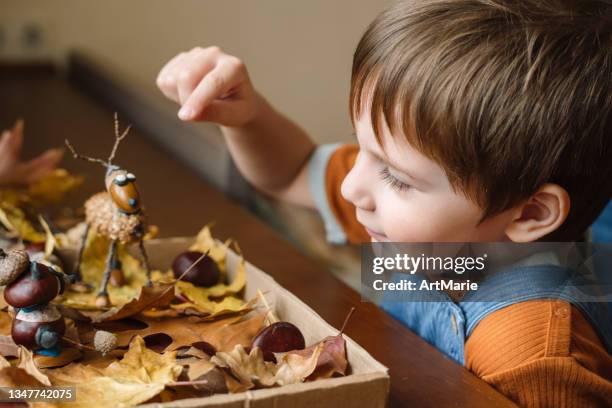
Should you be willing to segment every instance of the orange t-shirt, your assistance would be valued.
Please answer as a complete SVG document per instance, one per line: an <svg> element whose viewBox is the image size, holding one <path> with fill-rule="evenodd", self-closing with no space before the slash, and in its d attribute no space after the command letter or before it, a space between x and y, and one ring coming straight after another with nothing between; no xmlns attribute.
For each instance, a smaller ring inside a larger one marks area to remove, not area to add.
<svg viewBox="0 0 612 408"><path fill-rule="evenodd" d="M519 405L531 407L612 407L612 357L606 350L597 333L579 310L567 302L559 300L536 300L517 303L492 313L479 322L466 342L464 356L465 366ZM359 148L353 144L334 144L318 146L309 163L309 177L310 189L318 209L325 223L328 241L337 244L370 242L370 237L356 218L354 205L343 198L340 192L342 182L354 164Z"/></svg>

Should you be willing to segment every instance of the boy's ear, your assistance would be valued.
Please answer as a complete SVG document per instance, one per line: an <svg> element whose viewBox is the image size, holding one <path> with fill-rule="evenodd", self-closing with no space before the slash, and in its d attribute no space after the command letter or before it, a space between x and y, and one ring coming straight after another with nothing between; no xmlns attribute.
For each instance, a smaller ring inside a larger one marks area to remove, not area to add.
<svg viewBox="0 0 612 408"><path fill-rule="evenodd" d="M512 219L506 228L505 232L509 239L515 242L530 242L535 241L558 229L566 219L569 213L570 205L570 197L566 190L562 187L556 184L550 183L546 183L537 190L528 200L516 207Z"/></svg>

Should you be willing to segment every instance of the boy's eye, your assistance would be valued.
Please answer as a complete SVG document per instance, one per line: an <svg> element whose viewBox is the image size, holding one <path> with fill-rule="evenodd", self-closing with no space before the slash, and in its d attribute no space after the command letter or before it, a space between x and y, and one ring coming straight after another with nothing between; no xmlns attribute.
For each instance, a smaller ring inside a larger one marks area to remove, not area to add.
<svg viewBox="0 0 612 408"><path fill-rule="evenodd" d="M379 174L380 174L382 180L389 184L392 188L398 191L404 191L410 189L411 186L399 180L391 174L388 167L385 167L380 170Z"/></svg>

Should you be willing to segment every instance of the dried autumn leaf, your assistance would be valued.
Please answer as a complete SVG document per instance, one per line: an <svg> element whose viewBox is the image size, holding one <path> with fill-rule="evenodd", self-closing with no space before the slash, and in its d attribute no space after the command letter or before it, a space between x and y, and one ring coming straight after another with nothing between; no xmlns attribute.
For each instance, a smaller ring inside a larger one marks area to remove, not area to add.
<svg viewBox="0 0 612 408"><path fill-rule="evenodd" d="M76 189L83 183L83 176L74 176L64 169L55 169L44 177L36 182L30 185L27 191L30 200L33 205L38 206L60 203L68 193Z"/></svg>
<svg viewBox="0 0 612 408"><path fill-rule="evenodd" d="M279 364L275 379L277 384L282 385L294 384L297 383L302 382L312 374L317 367L317 363L324 347L323 343L318 343L311 351L310 355L304 355L288 353L283 356Z"/></svg>
<svg viewBox="0 0 612 408"><path fill-rule="evenodd" d="M258 347L253 347L248 354L242 345L236 345L234 349L230 352L218 352L211 358L211 362L217 366L223 368L228 368L245 389L250 389L256 386L270 387L276 383L276 374L277 368L276 364L264 361L262 350ZM230 388L230 383L227 387Z"/></svg>
<svg viewBox="0 0 612 408"><path fill-rule="evenodd" d="M34 357L31 351L20 345L19 358L17 363L17 367L24 370L33 377L41 383L50 387L51 383L48 377L43 373L42 373L34 361Z"/></svg>
<svg viewBox="0 0 612 408"><path fill-rule="evenodd" d="M223 316L234 314L239 314L247 312L251 310L256 300L246 303L241 299L229 295L219 302L209 301L206 307L202 307L202 305L189 302L178 304L173 304L170 306L172 309L188 315L194 315L201 316L206 320L213 320Z"/></svg>
<svg viewBox="0 0 612 408"><path fill-rule="evenodd" d="M23 369L17 367L9 366L0 368L0 386L3 387L17 388L18 387L23 388L25 387L42 388L44 385L31 375Z"/></svg>
<svg viewBox="0 0 612 408"><path fill-rule="evenodd" d="M321 378L328 378L333 376L334 374L345 375L347 370L348 362L346 355L346 341L340 333L339 335L327 337L320 342L302 350L298 350L289 352L284 356L298 355L305 357L312 356L317 347L321 347L321 352L317 362L315 370L308 376L307 380L312 381Z"/></svg>
<svg viewBox="0 0 612 408"><path fill-rule="evenodd" d="M210 229L210 225L207 225L201 229L197 235L194 243L189 248L190 251L198 251L204 253L211 251L207 254L217 263L222 274L225 274L226 269L225 264L226 255L231 241L229 240L222 244L221 244L213 238Z"/></svg>
<svg viewBox="0 0 612 408"><path fill-rule="evenodd" d="M22 210L5 202L0 202L0 223L7 229L9 236L15 237L25 241L29 241L35 243L44 243L46 238L45 234L38 232L28 220L26 216Z"/></svg>
<svg viewBox="0 0 612 408"><path fill-rule="evenodd" d="M215 366L212 362L207 359L198 359L188 365L188 377L190 381L196 380L203 376L215 368Z"/></svg>
<svg viewBox="0 0 612 408"><path fill-rule="evenodd" d="M0 311L0 334L5 335L9 335L10 337L12 325L12 319L9 314L9 313L4 311Z"/></svg>
<svg viewBox="0 0 612 408"><path fill-rule="evenodd" d="M228 285L221 283L215 285L211 287L200 287L186 281L176 281L176 295L182 295L194 303L200 303L204 304L210 300L210 298L219 298L221 297L235 294L241 291L246 286L246 269L244 259L237 265L236 274L232 282Z"/></svg>
<svg viewBox="0 0 612 408"><path fill-rule="evenodd" d="M219 367L229 369L235 379L239 381L237 385L230 376L226 376L226 385L231 392L241 392L256 387L269 387L277 385L285 385L303 382L314 371L323 348L323 343L319 343L312 349L310 354L306 356L295 354L285 354L278 364L264 361L262 350L258 347L252 348L248 354L242 345L236 345L232 352L219 352L209 360Z"/></svg>
<svg viewBox="0 0 612 408"><path fill-rule="evenodd" d="M122 305L137 297L141 288L147 284L146 273L139 260L130 254L122 245L118 247L118 257L121 262L126 284L118 287L111 285L107 287L112 305ZM109 242L107 238L97 235L92 230L88 235L81 265L81 272L83 280L95 288L99 286L103 274L106 267L106 262L109 246ZM95 304L97 293L96 289L87 293L81 293L66 291L58 300L63 304L81 310L100 310ZM68 232L62 238L68 240Z"/></svg>
<svg viewBox="0 0 612 408"><path fill-rule="evenodd" d="M110 321L117 320L135 315L143 311L154 308L166 308L174 298L173 284L160 284L154 283L151 287L147 286L141 287L136 297L127 303L121 306L112 308L93 319L94 322Z"/></svg>
<svg viewBox="0 0 612 408"><path fill-rule="evenodd" d="M257 314L243 318L240 316L233 316L214 321L203 321L194 317L164 318L160 319L145 317L137 319L148 326L143 329L139 329L116 331L118 342L118 347L122 347L128 344L133 336L138 335L144 337L161 333L165 333L172 338L172 342L164 349L172 351L185 346L190 346L197 342L205 341L211 344L216 350L225 351L233 349L236 344L249 345L254 337L263 326L265 314Z"/></svg>
<svg viewBox="0 0 612 408"><path fill-rule="evenodd" d="M4 357L17 357L19 354L19 346L15 344L11 336L9 335L0 335L0 355Z"/></svg>
<svg viewBox="0 0 612 408"><path fill-rule="evenodd" d="M137 378L137 382L148 383L162 383L164 384L175 381L179 376L182 369L180 365L176 364L176 352L168 352L160 354L146 348L145 343L141 336L137 336L130 344L129 350L120 361L110 364L104 371L106 375L120 380L133 381Z"/></svg>
<svg viewBox="0 0 612 408"><path fill-rule="evenodd" d="M156 396L165 388L166 384L176 381L182 369L176 362L175 353L158 354L146 348L142 338L138 337L130 344L129 349L122 360L112 363L105 370L81 364L72 364L64 368L51 370L49 375L54 386L76 386L77 401L59 403L59 407L85 408L94 407L127 407L139 404Z"/></svg>
<svg viewBox="0 0 612 408"><path fill-rule="evenodd" d="M68 348L64 347L58 356L49 356L39 355L33 356L37 367L41 369L59 367L64 366L80 358L82 355L81 351L75 348Z"/></svg>

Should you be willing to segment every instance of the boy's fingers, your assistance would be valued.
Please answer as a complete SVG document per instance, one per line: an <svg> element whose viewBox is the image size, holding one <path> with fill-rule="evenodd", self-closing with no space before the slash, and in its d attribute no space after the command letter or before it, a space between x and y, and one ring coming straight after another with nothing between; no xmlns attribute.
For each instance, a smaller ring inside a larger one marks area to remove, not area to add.
<svg viewBox="0 0 612 408"><path fill-rule="evenodd" d="M178 94L177 85L176 72L177 68L186 57L187 53L180 53L166 64L159 73L156 82L158 87L167 98L179 103L180 103Z"/></svg>
<svg viewBox="0 0 612 408"><path fill-rule="evenodd" d="M183 105L178 114L179 118L183 120L193 120L199 115L217 98L222 96L232 89L236 87L243 78L241 70L237 67L219 63L209 74L205 76L197 86Z"/></svg>
<svg viewBox="0 0 612 408"><path fill-rule="evenodd" d="M184 104L198 84L206 75L214 69L217 63L217 59L218 55L216 49L202 49L201 51L191 54L186 58L185 62L179 69L177 75L177 87L180 104Z"/></svg>

